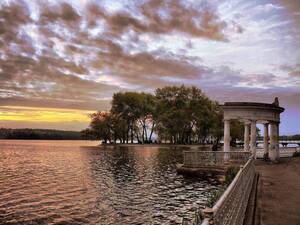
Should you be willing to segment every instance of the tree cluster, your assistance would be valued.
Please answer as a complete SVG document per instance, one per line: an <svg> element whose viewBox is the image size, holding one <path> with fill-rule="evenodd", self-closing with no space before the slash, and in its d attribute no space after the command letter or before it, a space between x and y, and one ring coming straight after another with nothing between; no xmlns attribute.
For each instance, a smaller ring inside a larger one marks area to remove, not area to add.
<svg viewBox="0 0 300 225"><path fill-rule="evenodd" d="M105 143L152 143L154 139L158 143L186 144L201 143L218 143L223 135L223 121L222 123L223 114L222 110L218 103L209 99L201 90L195 87L177 86L170 86L162 88L157 88L154 94L140 92L120 92L113 95L111 111L105 112L98 112L91 115L91 120L90 127L82 132L84 135L90 135L102 140Z"/></svg>

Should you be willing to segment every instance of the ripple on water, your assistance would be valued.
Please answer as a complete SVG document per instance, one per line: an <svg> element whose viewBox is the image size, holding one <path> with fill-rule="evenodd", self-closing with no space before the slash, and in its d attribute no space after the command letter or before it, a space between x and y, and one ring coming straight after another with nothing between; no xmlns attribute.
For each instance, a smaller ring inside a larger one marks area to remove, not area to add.
<svg viewBox="0 0 300 225"><path fill-rule="evenodd" d="M182 151L178 149L172 149L151 147L111 148L89 147L79 147L83 145L92 145L88 142L22 141L0 141L0 224L147 224L180 224L183 217L192 218L196 210L203 207L210 191L217 187L216 183L198 179L190 179L176 174L176 164L182 160Z"/></svg>

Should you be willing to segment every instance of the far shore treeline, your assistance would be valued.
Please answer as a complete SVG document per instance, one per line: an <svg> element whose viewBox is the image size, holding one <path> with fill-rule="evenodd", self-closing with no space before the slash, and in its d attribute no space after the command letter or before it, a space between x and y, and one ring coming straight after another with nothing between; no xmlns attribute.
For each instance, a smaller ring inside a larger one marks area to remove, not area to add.
<svg viewBox="0 0 300 225"><path fill-rule="evenodd" d="M149 143L196 144L211 143L218 144L223 134L223 112L218 102L210 100L199 88L182 86L170 86L162 88L157 88L154 94L141 92L118 92L113 95L112 104L110 111L100 111L91 115L91 120L90 127L82 132L83 136L87 137L95 137L103 141L103 143ZM243 128L239 122L233 122L231 134L233 140L240 139L243 134Z"/></svg>
<svg viewBox="0 0 300 225"><path fill-rule="evenodd" d="M14 139L35 140L78 140L82 139L81 133L77 131L64 131L60 130L44 129L16 129L0 128L0 139Z"/></svg>

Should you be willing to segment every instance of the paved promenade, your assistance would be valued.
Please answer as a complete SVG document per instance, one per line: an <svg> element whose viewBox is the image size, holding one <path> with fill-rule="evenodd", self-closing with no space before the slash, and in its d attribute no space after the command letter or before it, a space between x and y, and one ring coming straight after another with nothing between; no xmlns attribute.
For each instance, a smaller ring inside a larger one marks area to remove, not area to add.
<svg viewBox="0 0 300 225"><path fill-rule="evenodd" d="M261 176L261 190L259 194L258 201L260 208L261 221L260 225L300 225L300 156L295 158L281 158L279 164L272 164L257 160L256 165L256 169L260 172Z"/></svg>

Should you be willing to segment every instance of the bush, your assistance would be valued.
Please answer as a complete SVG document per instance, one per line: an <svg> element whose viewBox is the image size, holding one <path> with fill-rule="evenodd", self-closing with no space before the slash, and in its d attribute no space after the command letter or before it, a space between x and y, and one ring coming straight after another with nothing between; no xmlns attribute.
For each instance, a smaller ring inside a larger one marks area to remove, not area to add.
<svg viewBox="0 0 300 225"><path fill-rule="evenodd" d="M300 151L298 150L297 150L293 153L293 157L300 157Z"/></svg>
<svg viewBox="0 0 300 225"><path fill-rule="evenodd" d="M225 182L224 182L227 187L233 180L237 174L240 168L236 166L232 166L228 168L225 175Z"/></svg>
<svg viewBox="0 0 300 225"><path fill-rule="evenodd" d="M236 166L232 166L228 168L226 172L225 177L224 185L221 189L215 190L212 193L209 197L207 201L206 207L212 208L214 205L220 198L225 191L226 189L234 179L238 172L240 168Z"/></svg>
<svg viewBox="0 0 300 225"><path fill-rule="evenodd" d="M212 208L214 205L220 198L225 191L226 189L226 187L222 187L221 189L215 190L212 192L207 201L206 206L207 207Z"/></svg>

